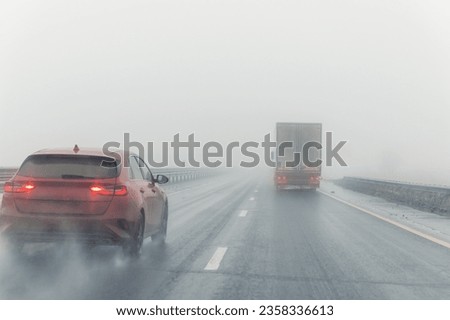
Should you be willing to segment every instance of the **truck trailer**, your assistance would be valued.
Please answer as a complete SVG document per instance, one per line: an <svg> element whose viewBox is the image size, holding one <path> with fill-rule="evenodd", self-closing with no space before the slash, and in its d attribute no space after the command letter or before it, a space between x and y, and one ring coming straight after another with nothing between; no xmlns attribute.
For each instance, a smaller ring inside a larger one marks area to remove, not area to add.
<svg viewBox="0 0 450 320"><path fill-rule="evenodd" d="M277 190L292 188L311 189L315 190L320 187L321 171L321 167L320 163L321 157L322 127L322 123L276 123L276 140L277 144L276 157L276 165L274 179L274 183Z"/></svg>

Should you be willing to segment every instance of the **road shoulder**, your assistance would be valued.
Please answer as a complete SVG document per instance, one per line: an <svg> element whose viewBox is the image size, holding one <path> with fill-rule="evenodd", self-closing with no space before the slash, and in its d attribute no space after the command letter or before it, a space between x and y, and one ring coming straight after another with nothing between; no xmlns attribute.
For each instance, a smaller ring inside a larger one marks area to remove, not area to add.
<svg viewBox="0 0 450 320"><path fill-rule="evenodd" d="M418 235L422 234L426 237L432 237L450 244L450 218L436 214L422 211L399 204L387 201L381 198L360 193L343 188L330 181L322 181L320 191L325 194L348 203L353 206L357 207L377 215L382 219L386 219L405 227L404 229L411 232L408 228Z"/></svg>

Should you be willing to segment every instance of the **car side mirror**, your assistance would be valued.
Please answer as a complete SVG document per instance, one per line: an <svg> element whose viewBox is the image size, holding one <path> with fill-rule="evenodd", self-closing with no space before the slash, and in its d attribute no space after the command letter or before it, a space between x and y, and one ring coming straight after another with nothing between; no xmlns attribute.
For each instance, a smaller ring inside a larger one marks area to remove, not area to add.
<svg viewBox="0 0 450 320"><path fill-rule="evenodd" d="M160 184L164 184L168 182L169 182L169 178L167 176L163 175L157 175L156 180L157 183Z"/></svg>

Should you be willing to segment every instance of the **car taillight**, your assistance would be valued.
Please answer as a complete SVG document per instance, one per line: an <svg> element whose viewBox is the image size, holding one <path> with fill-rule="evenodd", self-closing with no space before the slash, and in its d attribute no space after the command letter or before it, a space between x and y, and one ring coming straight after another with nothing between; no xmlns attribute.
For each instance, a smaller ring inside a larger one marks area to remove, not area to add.
<svg viewBox="0 0 450 320"><path fill-rule="evenodd" d="M125 185L108 186L94 185L90 187L91 192L98 195L105 195L109 196L113 195L122 196L127 194L127 189Z"/></svg>
<svg viewBox="0 0 450 320"><path fill-rule="evenodd" d="M121 186L117 186L116 185L114 194L120 196L126 195L127 194L127 190L126 186L122 185Z"/></svg>
<svg viewBox="0 0 450 320"><path fill-rule="evenodd" d="M10 182L6 182L4 186L4 192L7 193L22 193L31 192L34 188L35 190L35 186L34 184L30 182L19 184L9 181Z"/></svg>
<svg viewBox="0 0 450 320"><path fill-rule="evenodd" d="M12 183L8 182L7 181L4 185L4 192L7 193L11 193L13 190Z"/></svg>

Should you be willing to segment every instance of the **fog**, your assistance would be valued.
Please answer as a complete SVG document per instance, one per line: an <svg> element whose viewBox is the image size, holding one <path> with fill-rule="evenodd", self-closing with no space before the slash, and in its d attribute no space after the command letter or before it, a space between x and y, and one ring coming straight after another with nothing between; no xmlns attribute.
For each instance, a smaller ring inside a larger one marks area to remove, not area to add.
<svg viewBox="0 0 450 320"><path fill-rule="evenodd" d="M0 289L0 299L110 299L116 298L129 299L129 294L124 287L129 284L135 285L132 293L137 296L145 291L145 287L137 288L136 283L140 283L141 276L133 273L129 268L134 267L134 271L148 268L149 260L157 261L157 266L166 263L166 253L169 249L148 244L139 260L124 257L120 249L113 247L98 247L89 249L79 243L68 241L64 243L52 244L38 243L26 244L21 253L14 251L2 237L0 241L0 256L2 263L0 270L0 281L2 285Z"/></svg>
<svg viewBox="0 0 450 320"><path fill-rule="evenodd" d="M129 132L132 138L143 143L170 141L177 132L185 137L192 132L202 141L261 141L266 133L273 132L276 122L322 122L324 131L333 131L335 140L348 140L341 154L349 166L324 168L324 177L352 175L438 184L450 184L449 118L450 114L450 5L445 1L182 1L31 1L2 1L0 5L0 137L1 147L0 166L17 166L30 153L43 148L72 145L99 147L109 141L122 141L124 132Z"/></svg>

